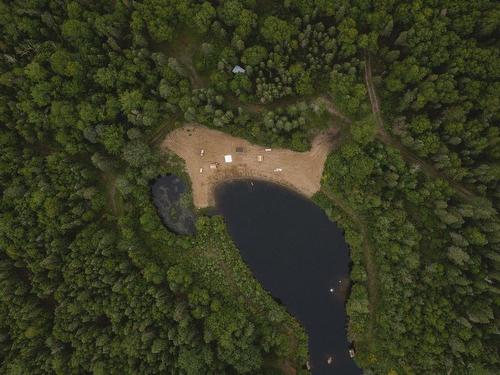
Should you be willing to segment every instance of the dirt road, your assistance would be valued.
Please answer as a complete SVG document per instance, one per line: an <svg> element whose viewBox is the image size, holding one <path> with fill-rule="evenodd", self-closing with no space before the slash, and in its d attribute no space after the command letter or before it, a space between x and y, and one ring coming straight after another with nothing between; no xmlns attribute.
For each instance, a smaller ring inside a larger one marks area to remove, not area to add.
<svg viewBox="0 0 500 375"><path fill-rule="evenodd" d="M316 136L313 141L311 150L307 152L296 152L284 149L273 149L267 153L262 146L255 145L245 140L195 124L190 124L169 133L162 144L162 148L171 150L186 161L186 168L191 179L192 185L194 205L198 208L213 206L215 202L214 191L216 186L222 182L237 179L254 179L265 180L286 186L306 196L310 197L320 189L320 182L326 157L334 144L336 133L336 129L331 129ZM225 163L224 155L232 155L232 163ZM258 156L262 156L263 160L258 162ZM242 148L241 152L236 151L237 147ZM217 165L217 169L212 169L213 165ZM205 150L202 157L200 151Z"/></svg>
<svg viewBox="0 0 500 375"><path fill-rule="evenodd" d="M400 140L393 137L385 130L380 108L379 100L377 96L373 82L372 75L371 61L369 56L367 56L365 62L365 80L371 104L372 110L377 126L377 138L381 140L382 142L398 149L408 164L415 164L419 166L423 172L432 177L446 180L455 190L460 197L465 200L476 199L478 198L473 192L458 181L453 180L453 178L443 172L438 170L431 164L416 156L414 152L410 150L402 144Z"/></svg>

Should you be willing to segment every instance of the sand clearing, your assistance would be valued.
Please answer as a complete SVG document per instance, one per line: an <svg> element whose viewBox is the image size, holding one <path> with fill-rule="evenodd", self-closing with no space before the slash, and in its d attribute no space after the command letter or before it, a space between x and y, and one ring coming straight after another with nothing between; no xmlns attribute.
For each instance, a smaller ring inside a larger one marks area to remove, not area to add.
<svg viewBox="0 0 500 375"><path fill-rule="evenodd" d="M245 140L214 130L202 126L190 124L175 130L168 134L162 145L184 159L188 173L192 181L192 185L194 205L198 208L213 206L215 202L214 191L216 186L222 182L237 179L254 179L265 180L283 185L293 189L306 196L310 197L320 189L320 182L326 158L333 145L337 130L331 129L316 136L313 141L311 150L307 152L296 152L285 149L273 149L267 153L264 147L252 144ZM225 163L224 155L231 155L232 163ZM259 156L263 157L263 161L258 161Z"/></svg>

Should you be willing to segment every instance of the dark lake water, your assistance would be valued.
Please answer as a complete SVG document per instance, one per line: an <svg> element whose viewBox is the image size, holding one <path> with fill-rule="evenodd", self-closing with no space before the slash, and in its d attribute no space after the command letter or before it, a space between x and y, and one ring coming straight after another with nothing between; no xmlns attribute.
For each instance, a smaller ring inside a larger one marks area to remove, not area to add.
<svg viewBox="0 0 500 375"><path fill-rule="evenodd" d="M311 201L291 191L270 183L252 181L234 181L219 186L216 192L217 212L224 216L231 236L254 275L272 296L281 300L291 314L298 319L305 328L309 336L310 364L314 375L332 374L341 375L362 374L360 370L349 356L349 346L346 335L345 295L348 291L349 259L348 249L341 230L329 220L323 211ZM334 358L331 364L326 363L329 357Z"/></svg>

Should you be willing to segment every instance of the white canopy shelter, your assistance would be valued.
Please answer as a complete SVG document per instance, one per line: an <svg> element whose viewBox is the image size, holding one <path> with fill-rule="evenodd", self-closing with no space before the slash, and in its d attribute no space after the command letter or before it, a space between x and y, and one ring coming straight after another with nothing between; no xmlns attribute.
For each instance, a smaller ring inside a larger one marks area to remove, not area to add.
<svg viewBox="0 0 500 375"><path fill-rule="evenodd" d="M240 74L245 73L245 69L238 65L235 65L232 70L232 72L236 74Z"/></svg>

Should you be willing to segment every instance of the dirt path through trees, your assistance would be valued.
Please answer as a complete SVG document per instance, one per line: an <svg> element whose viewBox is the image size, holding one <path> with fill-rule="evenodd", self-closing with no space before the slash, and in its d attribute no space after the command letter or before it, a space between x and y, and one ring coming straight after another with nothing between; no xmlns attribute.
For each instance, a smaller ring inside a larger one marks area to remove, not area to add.
<svg viewBox="0 0 500 375"><path fill-rule="evenodd" d="M458 182L453 180L427 162L416 156L412 151L407 148L397 139L388 134L385 128L381 113L379 101L374 86L372 76L371 60L369 56L366 56L365 63L365 80L371 104L372 110L377 126L377 138L386 144L398 149L407 163L418 165L424 173L435 178L439 178L448 182L462 199L467 200L478 198L475 194Z"/></svg>
<svg viewBox="0 0 500 375"><path fill-rule="evenodd" d="M342 113L336 108L331 100L324 96L319 96L317 99L319 103L322 103L325 107L326 111L330 114L341 119L347 123L347 124L351 124L352 120Z"/></svg>
<svg viewBox="0 0 500 375"><path fill-rule="evenodd" d="M170 132L162 144L162 148L171 150L185 160L187 170L190 176L192 183L194 205L199 208L211 206L215 203L214 191L216 186L222 182L237 179L254 179L265 180L286 186L308 197L319 191L321 178L325 161L336 140L337 130L333 128L319 134L313 139L311 151L305 152L296 152L285 149L276 149L266 152L264 147L253 144L245 140L196 124L190 124ZM226 163L223 155L231 155L232 162ZM259 156L263 158L259 161Z"/></svg>

